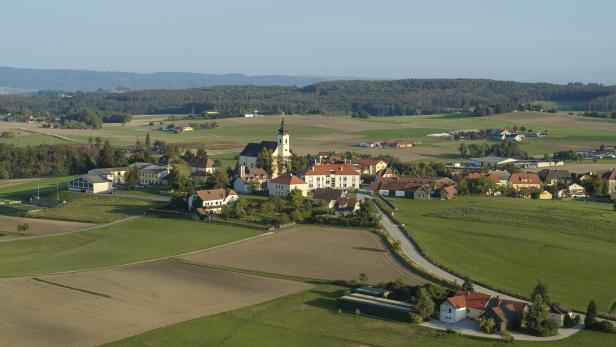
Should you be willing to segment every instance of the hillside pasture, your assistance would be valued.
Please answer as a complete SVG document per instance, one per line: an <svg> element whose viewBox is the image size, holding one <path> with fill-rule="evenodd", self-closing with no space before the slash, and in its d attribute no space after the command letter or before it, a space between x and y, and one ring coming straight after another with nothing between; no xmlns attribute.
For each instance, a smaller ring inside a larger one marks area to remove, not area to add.
<svg viewBox="0 0 616 347"><path fill-rule="evenodd" d="M308 289L310 285L302 283L254 276L170 262L157 262L118 268L33 278L18 278L0 279L4 299L0 304L0 310L4 313L0 318L0 332L3 346L93 346L145 332L152 329L184 321L257 304L275 298Z"/></svg>
<svg viewBox="0 0 616 347"><path fill-rule="evenodd" d="M425 282L422 278L408 270L391 255L378 236L367 231L337 228L301 226L258 238L207 251L185 256L181 258L192 262L285 275L328 280L357 280L360 273L368 274L368 281L372 283L402 279L409 283L417 284Z"/></svg>
<svg viewBox="0 0 616 347"><path fill-rule="evenodd" d="M613 290L616 286L616 254L613 247L616 242L616 214L612 210L611 204L571 201L548 201L502 198L464 197L448 201L433 200L421 201L406 199L392 199L400 209L398 217L407 227L413 238L432 259L460 273L497 288L527 296L539 280L543 280L551 287L553 300L583 311L591 299L596 300L600 311L605 312L616 299L616 295Z"/></svg>

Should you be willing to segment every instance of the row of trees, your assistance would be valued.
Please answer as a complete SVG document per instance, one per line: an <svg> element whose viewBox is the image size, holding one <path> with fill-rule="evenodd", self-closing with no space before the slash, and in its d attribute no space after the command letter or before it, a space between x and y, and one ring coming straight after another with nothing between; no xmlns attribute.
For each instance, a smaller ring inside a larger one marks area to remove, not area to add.
<svg viewBox="0 0 616 347"><path fill-rule="evenodd" d="M75 146L63 144L49 144L19 147L14 145L0 143L0 178L24 178L63 175L80 174L97 167L123 166L127 164L127 150L112 146L108 141L101 142L87 146Z"/></svg>
<svg viewBox="0 0 616 347"><path fill-rule="evenodd" d="M281 113L333 113L356 114L356 118L368 115L410 115L449 112L453 110L472 110L479 115L507 112L536 100L585 100L593 111L616 110L616 87L593 84L574 83L566 85L543 83L526 83L477 79L409 79L392 81L335 81L318 83L301 88L277 86L221 86L208 88L175 90L147 90L118 93L100 91L74 93L69 97L63 97L59 94L47 93L34 96L0 96L0 113L9 113L52 115L71 114L83 108L94 108L106 114L202 113L211 110L219 111L220 117L235 116L258 108L263 114Z"/></svg>

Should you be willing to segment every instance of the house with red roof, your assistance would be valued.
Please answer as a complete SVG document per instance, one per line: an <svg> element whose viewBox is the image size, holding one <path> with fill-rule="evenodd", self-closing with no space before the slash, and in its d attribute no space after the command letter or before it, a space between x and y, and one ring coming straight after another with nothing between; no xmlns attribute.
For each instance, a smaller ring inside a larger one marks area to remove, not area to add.
<svg viewBox="0 0 616 347"><path fill-rule="evenodd" d="M301 175L310 191L319 188L328 188L340 189L359 188L361 183L361 179L359 171L352 164L323 164L321 165L315 165L305 170Z"/></svg>
<svg viewBox="0 0 616 347"><path fill-rule="evenodd" d="M227 188L220 188L216 189L198 190L195 194L190 197L188 203L189 209L196 208L199 213L206 214L216 214L221 212L223 207L229 205L233 205L239 198L238 194L233 189Z"/></svg>
<svg viewBox="0 0 616 347"><path fill-rule="evenodd" d="M288 173L279 176L269 181L268 184L269 195L275 195L281 197L285 197L292 191L296 189L301 190L303 197L307 196L308 186L306 182L299 177Z"/></svg>
<svg viewBox="0 0 616 347"><path fill-rule="evenodd" d="M454 323L466 319L476 319L480 317L490 305L492 301L492 296L483 293L473 292L457 291L454 296L450 297L440 305L439 314L439 318L442 322L449 323Z"/></svg>
<svg viewBox="0 0 616 347"><path fill-rule="evenodd" d="M356 161L356 164L359 168L361 174L370 175L374 175L378 172L388 167L388 163L383 160L377 159L360 159Z"/></svg>
<svg viewBox="0 0 616 347"><path fill-rule="evenodd" d="M529 189L538 189L542 187L542 182L539 176L535 173L513 173L510 177L508 182L510 187L514 189L519 191L519 190L524 188Z"/></svg>

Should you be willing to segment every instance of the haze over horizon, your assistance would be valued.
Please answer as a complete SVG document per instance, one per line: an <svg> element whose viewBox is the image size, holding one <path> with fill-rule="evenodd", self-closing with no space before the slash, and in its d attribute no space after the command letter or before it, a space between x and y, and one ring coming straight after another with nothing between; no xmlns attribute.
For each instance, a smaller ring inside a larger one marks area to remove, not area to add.
<svg viewBox="0 0 616 347"><path fill-rule="evenodd" d="M0 30L12 33L4 37L0 66L40 69L76 69L146 73L161 72L187 72L217 74L316 76L337 76L353 78L487 78L522 81L541 81L561 83L576 81L615 84L616 29L611 24L616 3L595 0L586 2L546 0L541 2L524 0L508 3L480 0L462 2L447 0L429 2L389 0L383 2L357 1L350 5L346 2L317 0L309 3L294 3L278 0L267 0L256 3L234 0L224 2L185 0L178 0L171 3L160 0L123 2L118 0L100 1L59 0L52 2L28 1L7 3L0 15Z"/></svg>

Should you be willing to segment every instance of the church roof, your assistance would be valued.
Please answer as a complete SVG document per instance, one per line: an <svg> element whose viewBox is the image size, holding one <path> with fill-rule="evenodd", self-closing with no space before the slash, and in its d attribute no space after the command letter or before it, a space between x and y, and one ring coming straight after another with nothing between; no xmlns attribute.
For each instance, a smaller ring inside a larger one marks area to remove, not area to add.
<svg viewBox="0 0 616 347"><path fill-rule="evenodd" d="M266 148L272 151L276 150L278 146L277 142L273 141L263 141L259 143L248 143L245 148L244 148L240 154L242 156L256 157L263 148Z"/></svg>

